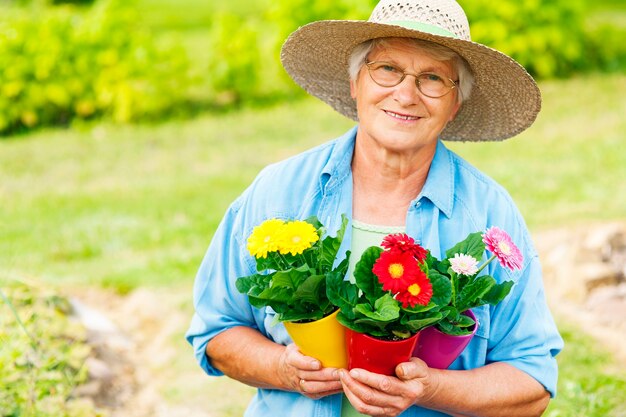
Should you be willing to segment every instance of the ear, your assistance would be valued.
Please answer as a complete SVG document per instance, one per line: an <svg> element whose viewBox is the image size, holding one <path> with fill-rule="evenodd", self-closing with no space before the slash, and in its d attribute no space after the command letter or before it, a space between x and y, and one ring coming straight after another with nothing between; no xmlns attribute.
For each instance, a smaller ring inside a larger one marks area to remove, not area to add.
<svg viewBox="0 0 626 417"><path fill-rule="evenodd" d="M448 122L451 122L456 116L460 108L462 103L460 103L457 101L454 106L449 117Z"/></svg>

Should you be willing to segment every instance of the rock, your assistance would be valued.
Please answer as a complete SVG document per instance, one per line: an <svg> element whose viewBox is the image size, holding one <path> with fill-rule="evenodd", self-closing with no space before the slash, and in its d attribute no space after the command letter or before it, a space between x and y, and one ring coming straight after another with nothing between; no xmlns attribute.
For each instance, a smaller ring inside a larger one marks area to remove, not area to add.
<svg viewBox="0 0 626 417"><path fill-rule="evenodd" d="M597 262L595 263L589 263L581 265L578 271L584 283L587 294L588 294L593 290L601 286L616 286L619 282L619 272L612 265Z"/></svg>

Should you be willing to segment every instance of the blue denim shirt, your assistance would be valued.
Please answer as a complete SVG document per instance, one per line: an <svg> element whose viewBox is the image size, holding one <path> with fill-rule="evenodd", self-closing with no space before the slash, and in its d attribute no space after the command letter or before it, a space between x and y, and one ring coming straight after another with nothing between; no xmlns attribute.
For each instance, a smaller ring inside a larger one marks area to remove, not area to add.
<svg viewBox="0 0 626 417"><path fill-rule="evenodd" d="M507 231L522 251L525 259L521 271L512 272L493 262L488 265L488 273L498 280L513 280L515 284L509 296L495 307L485 306L473 310L479 322L477 334L450 369L472 369L494 362L506 362L537 379L554 397L557 380L556 354L562 349L563 343L545 301L540 263L523 219L506 191L439 142L426 182L421 192L409 207L406 218L406 231L437 257L472 232L483 231L492 226L497 226ZM235 278L255 273L255 261L246 251L246 241L254 226L269 218L302 219L315 214L331 233L339 228L342 213L352 216L352 183L351 163L356 133L355 128L339 138L281 162L266 167L227 211L214 236L198 272L194 287L195 312L186 336L193 347L200 366L210 375L218 376L222 373L212 366L205 353L206 344L219 333L235 326L251 326L276 343L287 344L291 341L282 324L273 324L274 314L270 309L256 309L249 304L246 296L239 293L235 286ZM342 394L312 400L298 393L259 388L244 416L336 417L340 415ZM404 412L402 416L434 417L447 415L415 406ZM350 233L346 233L340 255L350 248Z"/></svg>

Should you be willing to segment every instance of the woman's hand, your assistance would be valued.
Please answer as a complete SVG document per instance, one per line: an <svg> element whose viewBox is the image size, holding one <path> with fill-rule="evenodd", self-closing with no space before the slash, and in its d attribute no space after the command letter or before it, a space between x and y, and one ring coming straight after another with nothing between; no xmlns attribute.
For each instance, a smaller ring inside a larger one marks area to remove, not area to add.
<svg viewBox="0 0 626 417"><path fill-rule="evenodd" d="M338 393L342 391L342 385L339 379L338 369L332 368L323 368L318 360L300 353L295 344L290 344L285 349L281 355L277 372L280 379L283 383L283 385L294 391L299 392L312 399L318 399L325 396Z"/></svg>
<svg viewBox="0 0 626 417"><path fill-rule="evenodd" d="M354 369L350 371L341 370L340 375L344 393L355 409L361 413L372 416L397 416L411 406L422 400L431 393L434 385L433 376L424 362L416 358L412 358L410 362L399 364L396 368L397 377L377 374L361 369Z"/></svg>

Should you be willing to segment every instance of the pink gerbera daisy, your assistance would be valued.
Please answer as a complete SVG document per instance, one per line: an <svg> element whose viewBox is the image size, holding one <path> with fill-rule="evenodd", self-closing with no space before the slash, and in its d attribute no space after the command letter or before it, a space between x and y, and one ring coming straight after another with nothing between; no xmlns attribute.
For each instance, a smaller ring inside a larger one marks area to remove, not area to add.
<svg viewBox="0 0 626 417"><path fill-rule="evenodd" d="M501 265L512 270L517 269L521 269L523 261L523 256L520 250L513 242L510 236L503 230L495 226L488 229L483 235L483 242L485 243L486 247L499 261Z"/></svg>
<svg viewBox="0 0 626 417"><path fill-rule="evenodd" d="M383 240L381 244L382 247L391 251L397 250L398 251L411 253L419 262L423 262L426 258L427 252L424 248L417 244L413 238L404 233L388 234Z"/></svg>

